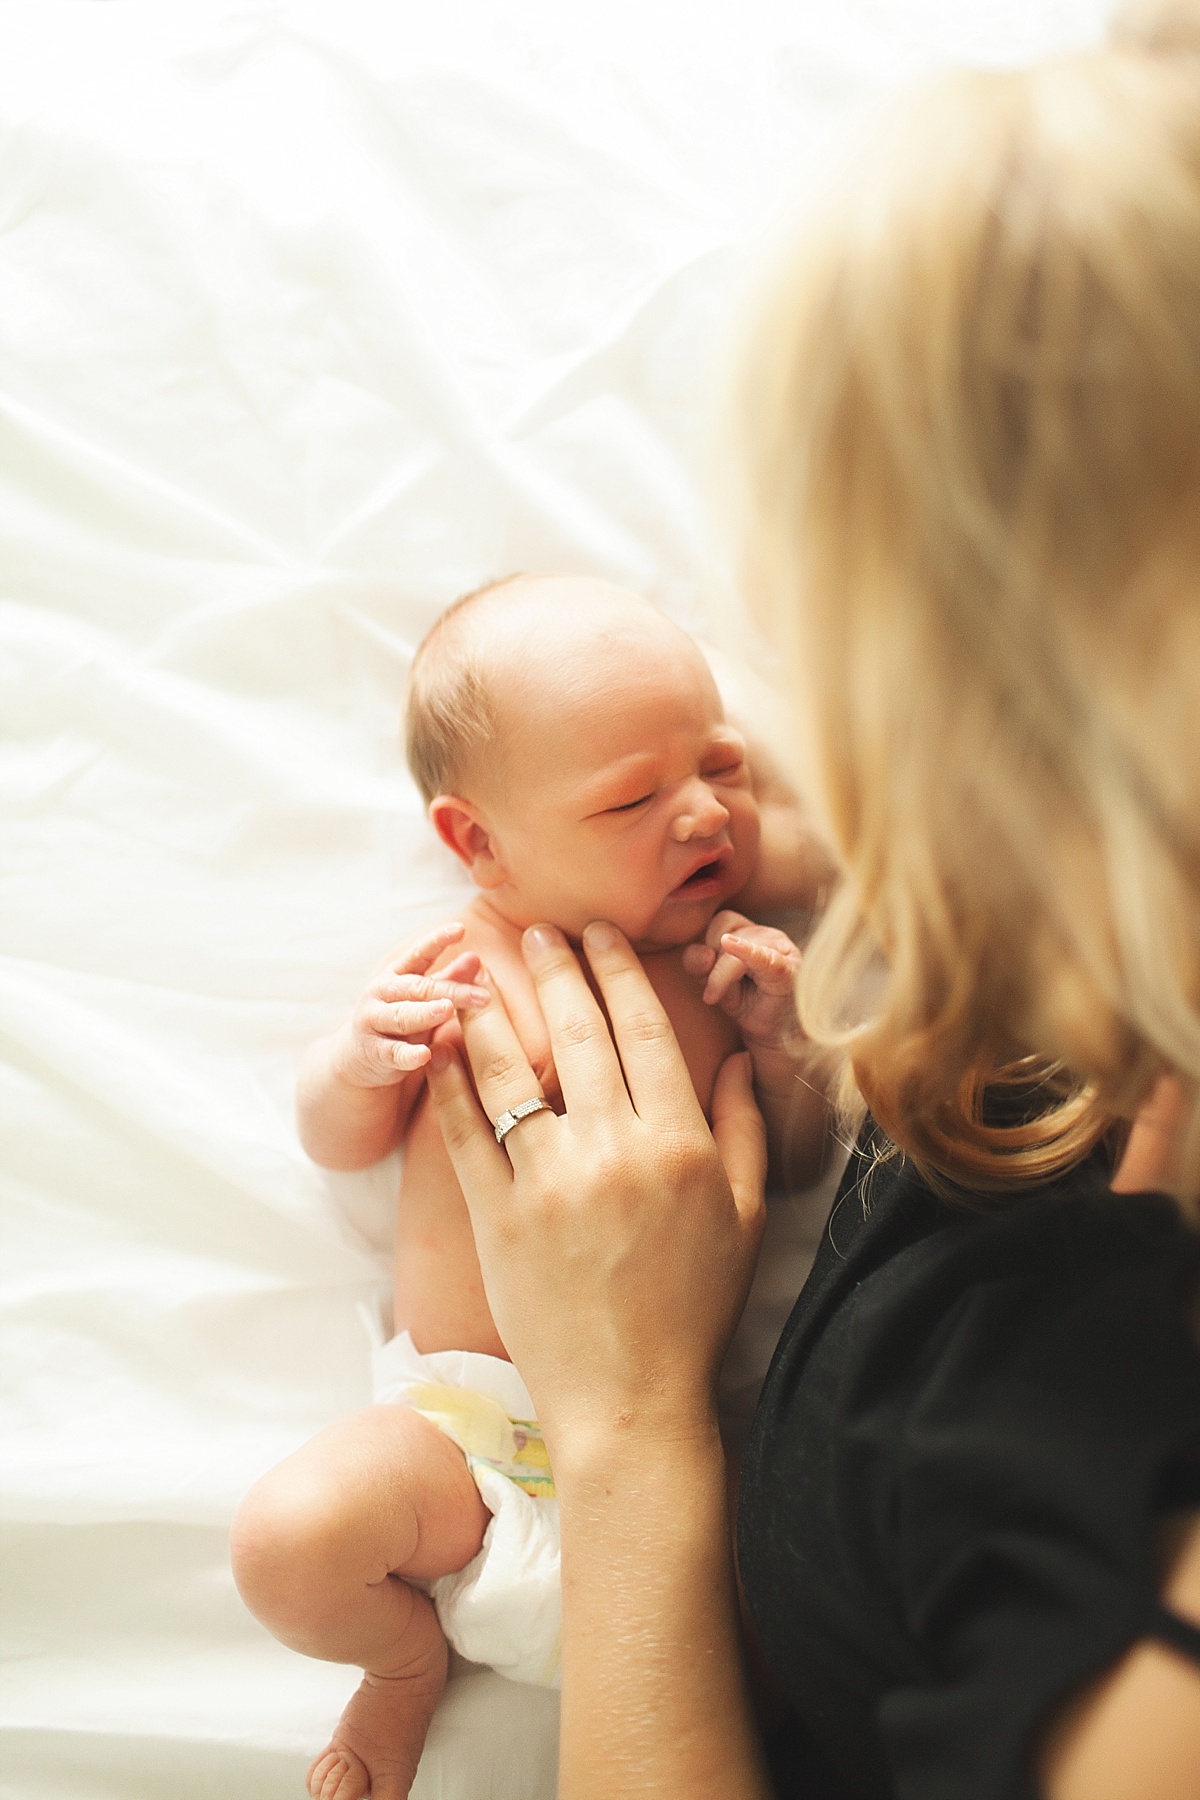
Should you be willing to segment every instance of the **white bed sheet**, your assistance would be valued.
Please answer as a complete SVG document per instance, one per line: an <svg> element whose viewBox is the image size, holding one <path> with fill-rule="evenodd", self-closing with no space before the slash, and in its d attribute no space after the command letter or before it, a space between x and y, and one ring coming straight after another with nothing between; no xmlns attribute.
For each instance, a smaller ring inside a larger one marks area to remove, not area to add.
<svg viewBox="0 0 1200 1800"><path fill-rule="evenodd" d="M228 1575L224 1535L237 1497L259 1472L368 1393L369 1341L387 1292L386 1246L396 1167L333 1179L308 1166L294 1139L290 1095L298 1050L343 1012L386 947L461 904L462 880L426 830L399 755L395 708L410 648L455 593L518 566L592 570L644 590L686 623L702 624L714 580L703 480L708 379L749 240L788 185L813 178L865 100L928 65L972 56L1002 62L1093 35L1102 8L1090 0L858 0L682 5L653 0L218 5L26 0L0 5L0 609L5 717L2 915L5 1653L0 1792L8 1800L265 1800L292 1795L356 1676L288 1654L242 1612ZM461 1671L437 1716L417 1800L548 1800L554 1789L556 1699L483 1671Z"/></svg>

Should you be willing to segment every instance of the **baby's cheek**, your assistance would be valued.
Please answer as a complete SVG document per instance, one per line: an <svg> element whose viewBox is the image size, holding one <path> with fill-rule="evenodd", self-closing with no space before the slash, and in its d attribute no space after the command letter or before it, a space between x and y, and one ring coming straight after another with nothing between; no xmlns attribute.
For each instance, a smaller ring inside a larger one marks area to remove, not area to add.
<svg viewBox="0 0 1200 1800"><path fill-rule="evenodd" d="M735 810L731 809L731 835L734 843L737 861L744 870L747 877L753 869L757 859L761 837L761 820L758 807L751 796L746 795L743 805Z"/></svg>

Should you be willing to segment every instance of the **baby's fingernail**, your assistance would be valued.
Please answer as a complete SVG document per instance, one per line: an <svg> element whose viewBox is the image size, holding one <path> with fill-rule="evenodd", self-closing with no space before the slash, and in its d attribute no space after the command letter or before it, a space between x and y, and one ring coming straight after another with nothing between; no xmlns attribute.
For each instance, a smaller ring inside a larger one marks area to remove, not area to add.
<svg viewBox="0 0 1200 1800"><path fill-rule="evenodd" d="M463 997L461 1004L471 1010L479 1010L488 1005L490 1001L490 995L487 989L481 987L471 986Z"/></svg>
<svg viewBox="0 0 1200 1800"><path fill-rule="evenodd" d="M561 948L564 942L562 934L554 927L540 924L530 927L524 934L523 943L527 955L542 955Z"/></svg>

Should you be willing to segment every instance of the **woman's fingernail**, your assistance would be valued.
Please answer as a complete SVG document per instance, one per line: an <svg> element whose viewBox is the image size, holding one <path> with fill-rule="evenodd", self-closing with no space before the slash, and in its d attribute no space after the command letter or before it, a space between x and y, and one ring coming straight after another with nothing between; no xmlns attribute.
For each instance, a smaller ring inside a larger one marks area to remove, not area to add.
<svg viewBox="0 0 1200 1800"><path fill-rule="evenodd" d="M589 949L607 950L616 946L619 941L618 933L612 925L604 921L598 921L587 925L584 934L584 942Z"/></svg>
<svg viewBox="0 0 1200 1800"><path fill-rule="evenodd" d="M538 924L525 931L523 940L527 953L542 954L561 948L563 941L562 935L555 927Z"/></svg>

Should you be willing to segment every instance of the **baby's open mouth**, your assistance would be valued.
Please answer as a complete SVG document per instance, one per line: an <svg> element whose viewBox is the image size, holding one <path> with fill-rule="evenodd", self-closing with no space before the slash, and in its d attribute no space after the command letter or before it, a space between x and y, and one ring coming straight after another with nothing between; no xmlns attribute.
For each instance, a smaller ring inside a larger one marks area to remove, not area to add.
<svg viewBox="0 0 1200 1800"><path fill-rule="evenodd" d="M703 891L720 880L727 859L718 857L703 864L676 886L672 893L678 896L684 896Z"/></svg>
<svg viewBox="0 0 1200 1800"><path fill-rule="evenodd" d="M715 860L703 865L690 876L681 884L681 888L685 889L702 884L706 880L714 878L720 873L721 863Z"/></svg>

